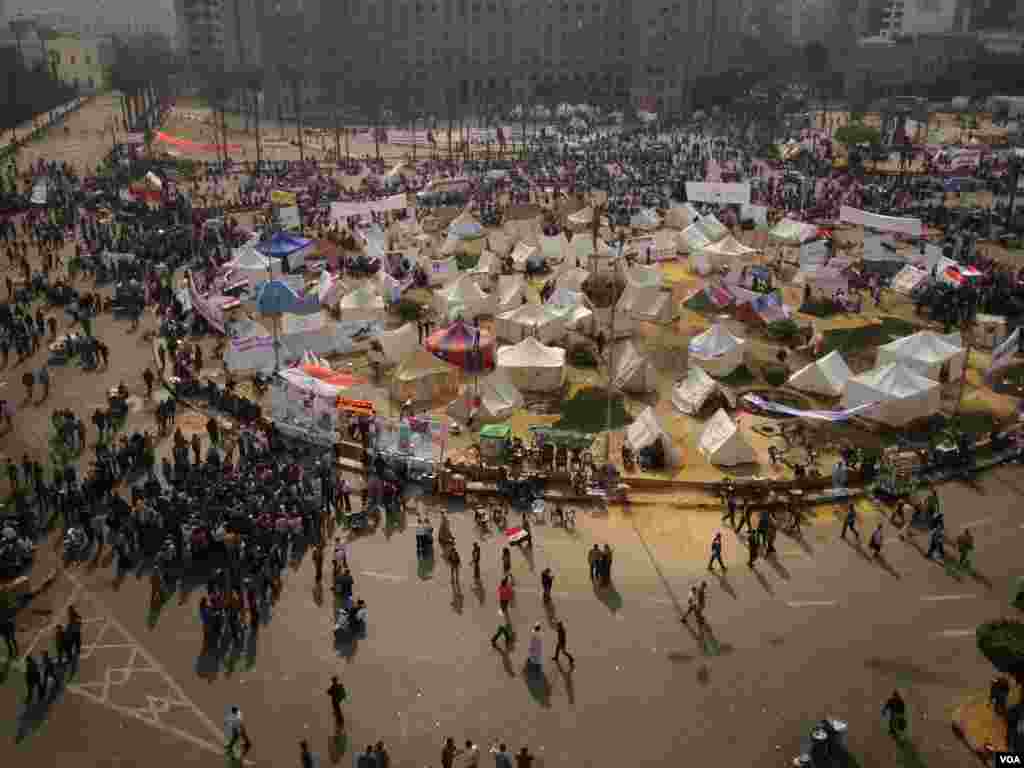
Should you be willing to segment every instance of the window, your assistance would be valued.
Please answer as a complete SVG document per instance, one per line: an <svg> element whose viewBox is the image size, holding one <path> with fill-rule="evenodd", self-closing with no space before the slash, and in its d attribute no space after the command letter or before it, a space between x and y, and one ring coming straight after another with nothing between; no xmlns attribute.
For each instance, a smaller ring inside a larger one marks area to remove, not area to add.
<svg viewBox="0 0 1024 768"><path fill-rule="evenodd" d="M91 90L95 88L95 83L94 78L90 76L88 79L88 86Z"/></svg>
<svg viewBox="0 0 1024 768"><path fill-rule="evenodd" d="M92 64L92 56L87 54L85 57L85 62L87 66L91 66Z"/></svg>
<svg viewBox="0 0 1024 768"><path fill-rule="evenodd" d="M70 65L72 66L76 65L76 58L73 54L69 58ZM76 88L77 86L77 81L76 83Z"/></svg>

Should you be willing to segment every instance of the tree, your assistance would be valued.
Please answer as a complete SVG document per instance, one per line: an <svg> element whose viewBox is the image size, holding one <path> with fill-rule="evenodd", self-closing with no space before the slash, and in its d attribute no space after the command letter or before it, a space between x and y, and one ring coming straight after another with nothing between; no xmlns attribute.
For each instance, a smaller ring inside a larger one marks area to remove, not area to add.
<svg viewBox="0 0 1024 768"><path fill-rule="evenodd" d="M1024 684L1024 623L1012 620L998 620L980 625L976 632L977 645L980 651L998 671L1013 677L1018 683Z"/></svg>
<svg viewBox="0 0 1024 768"><path fill-rule="evenodd" d="M847 146L854 146L864 144L875 146L881 143L881 136L879 130L864 125L860 123L851 123L837 129L834 136L834 140Z"/></svg>

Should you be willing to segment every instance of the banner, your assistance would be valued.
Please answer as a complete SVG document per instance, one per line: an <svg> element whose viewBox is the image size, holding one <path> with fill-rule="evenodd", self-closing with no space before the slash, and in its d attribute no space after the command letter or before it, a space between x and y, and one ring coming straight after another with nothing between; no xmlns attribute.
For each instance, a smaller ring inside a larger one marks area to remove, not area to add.
<svg viewBox="0 0 1024 768"><path fill-rule="evenodd" d="M917 237L924 235L921 220L913 218L893 217L877 214L843 205L840 210L840 222L849 223L877 230Z"/></svg>
<svg viewBox="0 0 1024 768"><path fill-rule="evenodd" d="M988 373L989 376L1010 364L1015 354L1019 351L1020 345L1020 328L1018 327L1002 342L993 350L992 357L992 361Z"/></svg>
<svg viewBox="0 0 1024 768"><path fill-rule="evenodd" d="M688 201L709 203L749 205L751 198L750 184L748 182L738 183L714 182L686 182L686 193Z"/></svg>
<svg viewBox="0 0 1024 768"><path fill-rule="evenodd" d="M188 285L189 296L193 309L201 315L211 327L223 334L225 330L222 312L215 308L209 300L200 294L195 285L193 275L189 272Z"/></svg>
<svg viewBox="0 0 1024 768"><path fill-rule="evenodd" d="M339 397L336 404L338 410L346 411L358 415L371 416L375 416L375 408L373 402L369 400L361 400Z"/></svg>
<svg viewBox="0 0 1024 768"><path fill-rule="evenodd" d="M271 202L273 205L284 206L297 206L297 197L295 193L281 190L273 190L271 193Z"/></svg>
<svg viewBox="0 0 1024 768"><path fill-rule="evenodd" d="M297 315L289 313L282 314L281 325L281 333L284 335L292 335L316 333L320 332L324 326L323 315L319 312L306 315Z"/></svg>
<svg viewBox="0 0 1024 768"><path fill-rule="evenodd" d="M337 202L331 203L330 217L332 222L344 223L347 218L353 216L367 219L373 212L380 213L405 209L408 205L408 200L405 194L398 194L386 198L367 202Z"/></svg>
<svg viewBox="0 0 1024 768"><path fill-rule="evenodd" d="M156 140L186 150L208 152L215 153L225 149L229 152L240 152L243 148L238 144L213 144L196 142L186 139L167 134L161 131L157 131L155 136Z"/></svg>
<svg viewBox="0 0 1024 768"><path fill-rule="evenodd" d="M847 409L831 411L805 410L798 409L778 403L767 401L755 395L747 394L741 399L759 409L790 416L833 422L845 421L857 414L877 406L877 402L866 403Z"/></svg>
<svg viewBox="0 0 1024 768"><path fill-rule="evenodd" d="M142 146L145 142L145 138L143 133L128 133L125 139L125 143L130 146Z"/></svg>

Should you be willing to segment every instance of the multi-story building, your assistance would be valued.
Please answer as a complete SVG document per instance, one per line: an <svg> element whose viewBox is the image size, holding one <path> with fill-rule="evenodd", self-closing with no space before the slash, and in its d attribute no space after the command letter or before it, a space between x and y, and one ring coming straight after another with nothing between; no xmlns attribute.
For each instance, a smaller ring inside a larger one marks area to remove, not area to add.
<svg viewBox="0 0 1024 768"><path fill-rule="evenodd" d="M46 44L51 70L60 81L86 92L95 92L106 87L105 57L102 49L107 43L101 40L84 40L74 35L58 35L47 39Z"/></svg>
<svg viewBox="0 0 1024 768"><path fill-rule="evenodd" d="M443 118L453 111L479 113L525 101L567 100L646 103L661 111L676 111L688 103L695 81L738 65L749 0L647 0L635 4L621 0L338 0L179 0L179 35L191 59L201 58L203 35L222 58L226 70L261 71L265 75L264 110L270 116L294 113L296 95L308 115L318 112L317 101L328 101L336 87L343 102L366 113L377 105L396 112L425 111ZM220 24L216 35L212 19L218 6Z"/></svg>
<svg viewBox="0 0 1024 768"><path fill-rule="evenodd" d="M971 20L970 4L964 0L864 0L861 5L861 37L894 39L924 35L959 34L969 32Z"/></svg>
<svg viewBox="0 0 1024 768"><path fill-rule="evenodd" d="M224 0L175 0L175 10L177 18L177 40L189 66L194 72L201 73L222 71L224 64Z"/></svg>

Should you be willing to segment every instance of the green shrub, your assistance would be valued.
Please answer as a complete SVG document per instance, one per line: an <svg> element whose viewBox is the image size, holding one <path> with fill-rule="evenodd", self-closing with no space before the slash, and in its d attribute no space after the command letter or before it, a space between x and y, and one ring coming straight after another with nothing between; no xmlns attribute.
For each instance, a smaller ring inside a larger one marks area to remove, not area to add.
<svg viewBox="0 0 1024 768"><path fill-rule="evenodd" d="M786 342L792 341L800 336L800 329L797 323L793 319L786 319L774 321L767 325L766 330L769 337L776 340Z"/></svg>
<svg viewBox="0 0 1024 768"><path fill-rule="evenodd" d="M475 268L479 262L479 255L477 255L466 253L458 253L456 256L456 260L458 269L463 271Z"/></svg>
<svg viewBox="0 0 1024 768"><path fill-rule="evenodd" d="M980 651L993 665L999 671L1019 679L1024 678L1024 623L1011 620L998 620L980 625L976 632L977 644Z"/></svg>
<svg viewBox="0 0 1024 768"><path fill-rule="evenodd" d="M591 346L587 345L578 345L571 350L569 354L569 360L571 365L580 368L592 368L598 366L598 361Z"/></svg>
<svg viewBox="0 0 1024 768"><path fill-rule="evenodd" d="M397 303L396 308L397 313L404 323L410 322L418 319L421 314L421 306L417 303L406 299L402 299Z"/></svg>
<svg viewBox="0 0 1024 768"><path fill-rule="evenodd" d="M774 387L780 387L784 385L788 378L788 371L786 367L778 365L770 365L764 367L763 372L764 377L767 383Z"/></svg>

